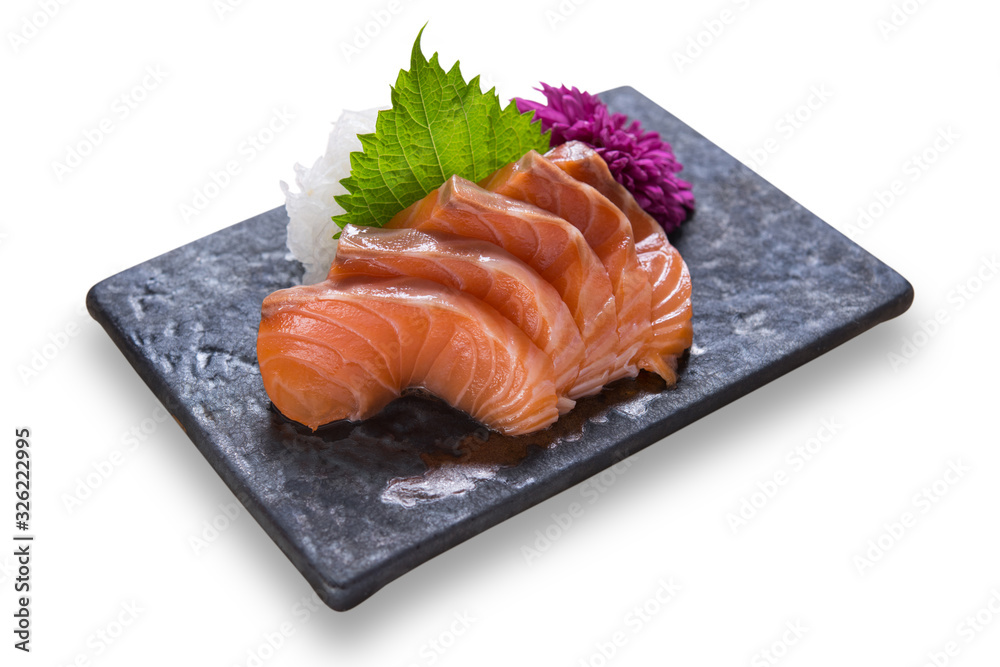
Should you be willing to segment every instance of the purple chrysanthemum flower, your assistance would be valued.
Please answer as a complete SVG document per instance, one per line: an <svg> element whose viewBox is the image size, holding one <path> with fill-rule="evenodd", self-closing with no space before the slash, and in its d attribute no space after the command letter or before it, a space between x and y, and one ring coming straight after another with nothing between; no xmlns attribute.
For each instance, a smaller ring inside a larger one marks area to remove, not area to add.
<svg viewBox="0 0 1000 667"><path fill-rule="evenodd" d="M625 114L611 114L598 96L563 86L558 89L542 82L540 90L548 102L541 103L515 98L519 112L534 111L536 120L541 120L543 131L551 130L551 147L572 140L578 140L590 145L602 156L615 178L631 192L641 206L661 224L667 233L677 229L695 206L690 183L675 176L683 167L676 159L669 143L662 140L657 132L645 131L637 120L629 124Z"/></svg>

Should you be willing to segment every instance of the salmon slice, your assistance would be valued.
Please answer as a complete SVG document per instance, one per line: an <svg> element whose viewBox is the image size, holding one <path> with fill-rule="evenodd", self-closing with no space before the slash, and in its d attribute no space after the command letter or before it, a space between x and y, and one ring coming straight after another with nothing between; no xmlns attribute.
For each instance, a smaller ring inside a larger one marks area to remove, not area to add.
<svg viewBox="0 0 1000 667"><path fill-rule="evenodd" d="M258 360L266 391L280 413L315 430L323 424L341 419L360 420L374 415L409 386L424 388L501 434L517 435L543 429L558 418L552 361L519 328L477 298L425 279L408 277L339 276L317 284L280 290L264 299L257 346Z"/></svg>
<svg viewBox="0 0 1000 667"><path fill-rule="evenodd" d="M603 158L589 146L579 141L570 141L547 152L546 157L572 177L593 187L625 213L632 226L639 263L647 272L652 288L652 334L650 342L642 352L639 361L639 367L658 374L669 384L675 384L678 357L692 345L692 328L691 281L687 266L678 251L672 246L662 228L636 201L630 192L614 179Z"/></svg>
<svg viewBox="0 0 1000 667"><path fill-rule="evenodd" d="M637 356L651 336L651 286L647 276L638 263L631 225L621 210L592 187L573 178L535 151L529 151L520 159L500 169L481 183L485 189L535 205L566 220L579 229L603 264L611 281L618 320L619 348L616 363L609 380L638 375Z"/></svg>
<svg viewBox="0 0 1000 667"><path fill-rule="evenodd" d="M389 229L346 225L343 230L329 277L357 274L380 276L410 276L424 278L464 292L482 300L516 325L552 360L560 415L572 408L576 402L566 397L575 385L584 356L584 343L572 315L556 289L523 262L493 243L437 232L426 232L413 229Z"/></svg>
<svg viewBox="0 0 1000 667"><path fill-rule="evenodd" d="M577 379L566 395L573 399L599 392L610 376L619 346L617 316L611 283L606 270L579 230L564 220L528 204L486 191L466 179L454 175L439 188L394 217L386 227L393 228L414 228L422 231L443 232L485 241L499 246L526 264L554 287L568 308L580 332L586 351Z"/></svg>

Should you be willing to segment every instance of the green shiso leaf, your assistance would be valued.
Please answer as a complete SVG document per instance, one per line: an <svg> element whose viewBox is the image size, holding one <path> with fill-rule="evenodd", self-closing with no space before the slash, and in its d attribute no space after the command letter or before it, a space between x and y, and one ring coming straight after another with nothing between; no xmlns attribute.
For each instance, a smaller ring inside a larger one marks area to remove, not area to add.
<svg viewBox="0 0 1000 667"><path fill-rule="evenodd" d="M481 93L478 75L466 84L459 70L458 62L447 72L439 65L437 52L427 61L420 48L421 29L413 45L410 71L401 70L391 93L392 109L379 111L374 134L359 135L363 151L351 153L351 175L341 181L349 193L334 198L347 212L332 219L341 227L349 223L368 226L382 226L397 213L418 200L456 174L472 181L478 181L532 149L544 152L549 148L549 132L541 133L540 123L532 121L533 114L520 114L513 100L503 109L494 90Z"/></svg>

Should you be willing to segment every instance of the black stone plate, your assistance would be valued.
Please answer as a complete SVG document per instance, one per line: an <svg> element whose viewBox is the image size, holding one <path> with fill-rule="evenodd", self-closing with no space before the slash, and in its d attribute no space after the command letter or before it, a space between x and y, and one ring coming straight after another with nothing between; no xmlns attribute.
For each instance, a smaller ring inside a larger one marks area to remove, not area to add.
<svg viewBox="0 0 1000 667"><path fill-rule="evenodd" d="M260 305L267 293L299 282L302 266L285 258L285 209L274 209L113 276L92 288L86 301L91 312L226 483L331 607L345 611L418 565L515 514L575 484L908 308L914 292L906 280L666 111L630 88L618 88L601 95L613 110L624 112L671 141L697 196L697 212L674 240L689 265L694 287L694 346L674 390L649 375L618 383L584 401L545 432L515 439L491 434L434 398L407 395L367 422L333 424L313 433L275 413L264 391L254 355Z"/></svg>

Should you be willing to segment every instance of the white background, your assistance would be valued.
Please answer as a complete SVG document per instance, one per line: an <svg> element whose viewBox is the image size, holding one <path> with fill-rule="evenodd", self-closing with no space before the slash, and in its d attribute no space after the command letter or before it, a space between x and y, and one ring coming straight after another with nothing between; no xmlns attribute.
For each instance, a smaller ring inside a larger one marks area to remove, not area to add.
<svg viewBox="0 0 1000 667"><path fill-rule="evenodd" d="M806 3L791 0L691 2L509 2L476 11L472 2L362 0L350 3L248 0L230 7L208 0L156 3L99 0L51 5L47 19L38 0L6 0L0 18L2 201L0 260L4 289L0 541L13 545L14 427L32 429L32 654L13 650L13 546L0 548L0 662L6 664L203 665L556 665L765 665L767 649L787 665L995 665L1000 655L1000 457L996 425L997 230L999 6L984 0ZM773 138L769 159L752 163L762 175L911 280L917 293L911 310L640 453L602 485L572 488L410 572L352 611L308 610L311 589L171 420L158 422L158 403L101 329L81 310L87 288L114 273L282 203L278 182L322 153L330 123L341 111L382 105L421 25L429 21L423 48L496 86L502 98L530 94L539 80L597 91L630 84L747 163ZM241 172L188 221L180 212L230 159ZM107 117L112 131L68 174L54 167ZM266 126L277 108L295 118L250 160L239 146ZM726 518L782 472L788 478L737 531ZM798 469L786 455L822 435L824 420L837 426L817 454ZM377 15L385 26L348 59L344 50ZM583 508L565 529L556 522L575 502ZM781 119L797 111L805 121L792 133ZM912 157L926 153L934 163L915 172ZM142 99L123 117L121 95ZM934 503L917 497L937 482ZM660 581L680 587L669 602ZM523 548L540 546L539 556L528 562ZM909 512L912 524L887 532ZM877 213L859 225L861 208Z"/></svg>

